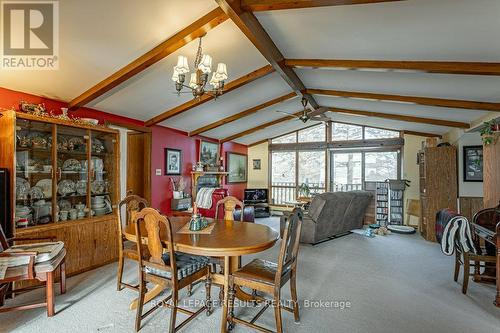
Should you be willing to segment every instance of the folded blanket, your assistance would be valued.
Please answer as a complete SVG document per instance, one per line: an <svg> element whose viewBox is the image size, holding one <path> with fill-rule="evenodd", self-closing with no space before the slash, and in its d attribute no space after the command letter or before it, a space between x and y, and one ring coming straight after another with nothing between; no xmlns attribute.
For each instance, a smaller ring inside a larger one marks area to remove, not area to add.
<svg viewBox="0 0 500 333"><path fill-rule="evenodd" d="M216 188L202 188L198 191L196 199L196 204L198 208L206 209L210 209L212 206L212 195L214 192Z"/></svg>
<svg viewBox="0 0 500 333"><path fill-rule="evenodd" d="M445 227L443 232L443 236L441 242L441 246L442 252L446 255L450 256L454 253L455 249L455 244L460 247L462 251L466 252L477 253L473 242L471 230L469 222L466 217L460 216L454 216Z"/></svg>

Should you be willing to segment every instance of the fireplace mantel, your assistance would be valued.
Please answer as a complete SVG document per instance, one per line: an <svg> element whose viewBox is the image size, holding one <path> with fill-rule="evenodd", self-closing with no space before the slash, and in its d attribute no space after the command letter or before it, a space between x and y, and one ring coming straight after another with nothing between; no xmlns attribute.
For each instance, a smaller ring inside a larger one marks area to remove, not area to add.
<svg viewBox="0 0 500 333"><path fill-rule="evenodd" d="M192 184L192 198L193 202L196 201L196 197L198 189L198 179L203 176L208 176L212 175L216 177L217 177L219 185L222 187L224 179L224 177L228 175L228 172L222 172L200 171L193 171L191 172Z"/></svg>

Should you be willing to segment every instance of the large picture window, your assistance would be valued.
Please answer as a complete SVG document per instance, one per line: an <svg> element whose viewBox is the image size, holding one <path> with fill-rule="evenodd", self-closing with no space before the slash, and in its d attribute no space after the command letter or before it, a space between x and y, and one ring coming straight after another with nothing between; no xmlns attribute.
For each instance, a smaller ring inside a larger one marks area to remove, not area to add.
<svg viewBox="0 0 500 333"><path fill-rule="evenodd" d="M332 122L328 138L327 133L328 127L323 123L306 128L272 139L270 147L271 153L270 159L271 193L271 203L278 205L292 204L301 195L298 191L303 184L307 184L312 194L326 192L361 190L365 188L365 181L382 181L400 178L402 140L399 131L349 124Z"/></svg>

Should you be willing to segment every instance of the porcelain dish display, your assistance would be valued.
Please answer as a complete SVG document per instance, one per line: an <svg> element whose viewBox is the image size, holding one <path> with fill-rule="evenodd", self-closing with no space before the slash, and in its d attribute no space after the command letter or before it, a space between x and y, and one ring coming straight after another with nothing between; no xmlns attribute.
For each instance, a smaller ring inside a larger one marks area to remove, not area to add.
<svg viewBox="0 0 500 333"><path fill-rule="evenodd" d="M32 186L29 191L29 196L30 194L31 199L43 199L44 197L44 193L41 187L36 186Z"/></svg>
<svg viewBox="0 0 500 333"><path fill-rule="evenodd" d="M66 159L68 160L64 161L62 168L65 171L79 171L82 169L82 165L81 164L78 160L74 159Z"/></svg>
<svg viewBox="0 0 500 333"><path fill-rule="evenodd" d="M63 180L59 182L58 187L58 193L63 196L71 194L75 192L76 192L76 183L71 180Z"/></svg>
<svg viewBox="0 0 500 333"><path fill-rule="evenodd" d="M28 194L30 189L30 185L28 181L26 179L18 177L16 177L16 198L19 199L24 199L26 198Z"/></svg>
<svg viewBox="0 0 500 333"><path fill-rule="evenodd" d="M42 179L36 183L36 186L42 189L43 193L45 198L49 198L52 197L52 179Z"/></svg>

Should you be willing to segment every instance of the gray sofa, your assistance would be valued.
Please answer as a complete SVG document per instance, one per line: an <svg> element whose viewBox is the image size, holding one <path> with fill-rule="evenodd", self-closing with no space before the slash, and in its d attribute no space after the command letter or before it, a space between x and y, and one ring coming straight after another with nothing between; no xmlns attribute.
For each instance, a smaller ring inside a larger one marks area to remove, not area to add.
<svg viewBox="0 0 500 333"><path fill-rule="evenodd" d="M335 236L349 232L350 230L357 229L362 227L366 210L370 203L372 198L372 192L366 191L353 191L349 192L342 192L326 193L320 194L314 197L307 211L305 212L300 239L300 243L305 243L314 244L326 240ZM282 234L288 214L284 214L280 222Z"/></svg>

